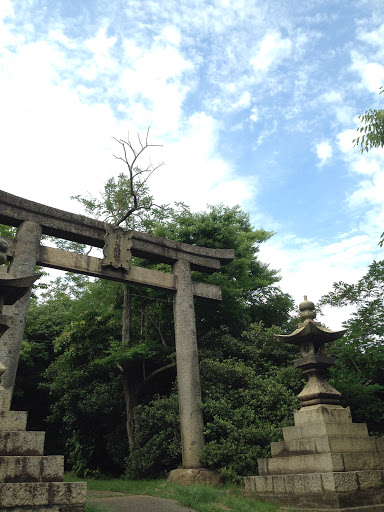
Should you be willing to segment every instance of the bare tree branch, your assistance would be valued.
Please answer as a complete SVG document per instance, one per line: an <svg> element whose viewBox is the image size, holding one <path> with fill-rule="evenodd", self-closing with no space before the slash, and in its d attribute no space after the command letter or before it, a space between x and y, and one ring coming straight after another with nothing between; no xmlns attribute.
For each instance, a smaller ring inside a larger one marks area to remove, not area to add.
<svg viewBox="0 0 384 512"><path fill-rule="evenodd" d="M144 151L151 147L161 147L161 145L149 143L149 134L150 128L148 128L144 140L137 134L140 149L137 150L133 145L130 140L128 131L127 140L121 139L113 138L116 142L122 146L123 156L114 155L115 158L124 162L128 169L130 194L133 205L123 214L118 211L117 220L114 226L118 226L136 212L143 210L150 210L154 205L153 200L149 205L140 203L140 197L139 193L142 188L147 182L154 172L164 164L162 163L154 166L151 162L145 169L141 169L136 165L139 158L140 158ZM128 149L132 153L132 157L130 159L127 153Z"/></svg>

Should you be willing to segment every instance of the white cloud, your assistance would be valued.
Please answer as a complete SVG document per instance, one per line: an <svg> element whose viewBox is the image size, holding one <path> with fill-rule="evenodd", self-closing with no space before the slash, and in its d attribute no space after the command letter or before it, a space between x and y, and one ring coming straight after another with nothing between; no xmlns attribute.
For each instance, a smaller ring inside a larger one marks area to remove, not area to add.
<svg viewBox="0 0 384 512"><path fill-rule="evenodd" d="M2 20L8 17L13 18L14 16L14 11L10 0L2 0L0 3L0 20Z"/></svg>
<svg viewBox="0 0 384 512"><path fill-rule="evenodd" d="M333 90L323 94L322 97L323 100L328 103L337 103L341 102L342 98L341 93Z"/></svg>
<svg viewBox="0 0 384 512"><path fill-rule="evenodd" d="M354 145L353 141L358 135L357 131L352 129L350 129L339 133L337 136L339 148L344 153L350 152L353 149Z"/></svg>
<svg viewBox="0 0 384 512"><path fill-rule="evenodd" d="M384 49L384 24L381 24L378 28L370 32L360 31L357 37L361 40L374 46Z"/></svg>
<svg viewBox="0 0 384 512"><path fill-rule="evenodd" d="M275 235L272 239L261 246L260 251L260 260L269 262L272 268L280 269L282 278L280 285L282 290L292 295L297 306L305 295L316 304L323 295L331 291L334 282L343 281L349 283L354 283L365 274L368 266L372 261L377 251L376 241L366 235L355 235L338 243L322 244L312 239L300 239L294 236L283 236ZM335 330L341 327L341 323L349 317L353 308L326 308L324 318L320 319L331 328Z"/></svg>
<svg viewBox="0 0 384 512"><path fill-rule="evenodd" d="M257 122L259 120L258 109L255 107L254 106L251 110L251 115L250 113L249 119L253 122Z"/></svg>
<svg viewBox="0 0 384 512"><path fill-rule="evenodd" d="M193 64L184 58L177 48L168 44L164 46L163 41L159 40L149 50L139 53L133 44L126 42L124 47L131 53L132 59L130 66L121 73L118 83L117 92L120 98L128 98L127 114L137 121L138 129L142 129L146 126L152 126L155 132L161 134L177 131L181 116L182 103L189 89L183 82L182 78L184 73L189 71L193 68Z"/></svg>
<svg viewBox="0 0 384 512"><path fill-rule="evenodd" d="M322 165L326 163L332 156L332 148L328 142L323 142L316 145L316 152L318 157L320 160L320 165Z"/></svg>
<svg viewBox="0 0 384 512"><path fill-rule="evenodd" d="M235 109L241 108L242 109L249 107L251 100L251 96L249 92L248 91L244 91L246 92L243 92L238 101L232 105L232 108Z"/></svg>
<svg viewBox="0 0 384 512"><path fill-rule="evenodd" d="M77 46L76 42L73 41L63 33L61 29L53 29L49 31L48 38L50 40L58 42L62 44L66 47L70 49L75 49Z"/></svg>
<svg viewBox="0 0 384 512"><path fill-rule="evenodd" d="M273 32L265 35L265 36L258 46L257 52L255 57L251 58L250 63L256 72L258 71L267 72L271 66L290 54L292 46L291 40L288 38L282 38L277 32Z"/></svg>
<svg viewBox="0 0 384 512"><path fill-rule="evenodd" d="M375 205L381 205L383 201L384 181L384 172L376 172L370 179L366 179L360 182L359 187L348 197L348 202L351 207L358 207L367 203Z"/></svg>
<svg viewBox="0 0 384 512"><path fill-rule="evenodd" d="M373 93L378 93L380 88L384 82L384 67L380 64L376 62L369 62L366 57L354 50L351 53L352 63L351 68L359 74L361 79L361 85Z"/></svg>
<svg viewBox="0 0 384 512"><path fill-rule="evenodd" d="M151 186L157 202L166 203L177 201L182 201L192 206L194 210L204 209L206 205L222 202L233 205L240 204L256 193L256 187L250 179L238 178L228 163L221 158L217 151L219 122L204 113L196 113L190 117L185 127L184 134L179 136L174 142L170 141L164 145L163 158L166 164L151 180Z"/></svg>
<svg viewBox="0 0 384 512"><path fill-rule="evenodd" d="M174 45L177 46L180 44L181 36L179 31L176 27L170 26L166 26L161 32L160 38L164 39L165 41Z"/></svg>

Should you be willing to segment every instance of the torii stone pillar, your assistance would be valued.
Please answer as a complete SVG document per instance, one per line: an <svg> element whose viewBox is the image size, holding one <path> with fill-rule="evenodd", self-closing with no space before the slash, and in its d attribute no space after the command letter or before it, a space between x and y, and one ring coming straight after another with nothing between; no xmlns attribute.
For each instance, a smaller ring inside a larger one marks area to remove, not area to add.
<svg viewBox="0 0 384 512"><path fill-rule="evenodd" d="M174 299L174 311L176 354L178 381L178 386L183 468L200 468L199 455L204 445L203 420L201 405L201 391L196 330L193 294L190 265L187 261L177 261L173 267L173 272L176 277L176 291Z"/></svg>
<svg viewBox="0 0 384 512"><path fill-rule="evenodd" d="M216 472L202 467L198 457L204 445L204 425L201 404L202 399L201 394L200 375L194 305L194 298L190 262L180 260L172 265L172 272L176 277L176 292L174 296L174 315L177 373L182 451L182 469L176 469L170 472L168 480L172 482L185 483L209 483L214 485L219 483L219 477Z"/></svg>
<svg viewBox="0 0 384 512"><path fill-rule="evenodd" d="M26 318L30 299L31 291L29 291L13 306L5 306L4 309L5 314L11 314L13 319L12 326L3 336L1 340L0 351L0 361L5 365L6 370L2 378L2 384L5 389L10 389L13 391L23 336ZM17 232L15 250L10 269L14 278L19 278L34 275L42 230L41 226L35 222L25 221L19 227Z"/></svg>

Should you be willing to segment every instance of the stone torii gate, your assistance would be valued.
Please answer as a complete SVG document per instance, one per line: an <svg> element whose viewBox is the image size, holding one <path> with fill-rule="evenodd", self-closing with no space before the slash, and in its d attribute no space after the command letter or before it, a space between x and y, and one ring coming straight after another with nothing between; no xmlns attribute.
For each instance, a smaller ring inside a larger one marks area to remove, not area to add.
<svg viewBox="0 0 384 512"><path fill-rule="evenodd" d="M204 445L203 424L199 367L194 306L194 296L212 300L221 300L221 289L217 286L191 281L191 269L210 273L220 270L221 265L230 263L234 258L234 251L230 249L212 249L194 246L135 231L122 230L100 221L33 202L0 190L0 224L17 227L16 240L8 240L7 255L11 262L11 271L14 277L32 276L36 265L112 280L167 290L174 293L174 312L175 336L183 468L200 468L199 455ZM30 292L14 306L12 312L14 320L12 328L3 336L0 351L0 360L6 367L2 382L4 388L13 388L14 384L30 296ZM104 259L40 245L42 234L77 242L104 249ZM168 274L131 265L129 259L131 255L172 265L172 273Z"/></svg>

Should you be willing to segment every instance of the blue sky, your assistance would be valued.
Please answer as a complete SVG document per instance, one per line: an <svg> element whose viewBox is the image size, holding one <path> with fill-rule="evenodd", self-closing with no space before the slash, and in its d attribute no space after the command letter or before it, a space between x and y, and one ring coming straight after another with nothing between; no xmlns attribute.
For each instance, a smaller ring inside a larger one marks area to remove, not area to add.
<svg viewBox="0 0 384 512"><path fill-rule="evenodd" d="M382 1L215 0L103 1L0 0L0 141L1 189L63 209L80 212L79 205L69 199L72 194L99 194L106 180L124 170L112 155L119 150L112 138L143 132L150 126L153 142L164 146L151 151L151 161L166 163L153 176L151 187L158 203L183 201L200 211L208 203L240 204L250 214L254 226L277 232L261 250L261 257L273 267L281 269L281 287L299 302L305 293L315 302L336 280L356 281L374 259L381 259L384 251L376 246L384 225L384 154L380 149L362 156L352 144L357 124L356 116L369 108L382 108L383 101L378 88L384 84L384 5ZM343 313L329 311L328 325L336 327Z"/></svg>

